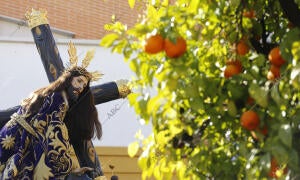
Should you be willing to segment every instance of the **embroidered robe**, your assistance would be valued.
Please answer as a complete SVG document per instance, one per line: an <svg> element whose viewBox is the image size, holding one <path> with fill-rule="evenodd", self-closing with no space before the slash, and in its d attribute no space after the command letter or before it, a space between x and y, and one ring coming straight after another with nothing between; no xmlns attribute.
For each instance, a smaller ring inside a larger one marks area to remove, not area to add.
<svg viewBox="0 0 300 180"><path fill-rule="evenodd" d="M46 97L40 110L35 115L26 116L22 107L18 110L18 112L12 115L11 120L7 122L0 132L0 179L26 179L30 180L35 179L64 179L78 163L74 157L75 153L73 148L69 142L68 130L63 121L68 107L61 92L55 92Z"/></svg>

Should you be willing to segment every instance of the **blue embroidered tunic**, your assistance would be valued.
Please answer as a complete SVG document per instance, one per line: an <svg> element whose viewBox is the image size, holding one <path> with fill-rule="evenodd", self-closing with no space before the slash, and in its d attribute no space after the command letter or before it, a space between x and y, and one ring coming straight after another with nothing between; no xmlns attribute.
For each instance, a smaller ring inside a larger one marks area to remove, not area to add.
<svg viewBox="0 0 300 180"><path fill-rule="evenodd" d="M18 112L12 115L11 120L0 130L0 179L26 179L30 180L35 179L64 179L65 176L69 174L72 168L72 157L75 153L73 148L69 142L69 138L67 129L63 121L68 107L63 97L62 93L56 92L46 97L42 106L37 114L26 116L23 111L22 106L18 111Z"/></svg>

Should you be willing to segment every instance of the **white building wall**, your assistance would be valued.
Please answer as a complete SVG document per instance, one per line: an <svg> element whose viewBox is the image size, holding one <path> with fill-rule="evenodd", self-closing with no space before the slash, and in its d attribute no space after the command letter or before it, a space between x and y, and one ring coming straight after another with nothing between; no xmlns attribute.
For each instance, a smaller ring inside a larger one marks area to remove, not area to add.
<svg viewBox="0 0 300 180"><path fill-rule="evenodd" d="M19 25L14 22L9 22L0 19L0 109L5 109L19 104L21 100L29 95L33 91L38 88L48 85L48 80L34 42L29 28L23 25ZM101 140L94 140L94 146L126 146L131 142L135 140L134 135L140 128L145 136L151 133L151 125L141 125L138 118L135 114L133 108L129 107L127 99L120 99L97 105L99 117L103 127L103 136ZM104 74L103 78L90 85L96 85L120 79L130 79L133 75L128 66L123 60L121 55L109 53L110 51L99 46L100 40L86 40L70 39L70 35L62 33L53 33L62 59L65 65L68 60L67 45L70 40L74 43L77 48L79 59L83 59L87 50L94 48L96 51L94 59L88 68L91 71L99 70Z"/></svg>

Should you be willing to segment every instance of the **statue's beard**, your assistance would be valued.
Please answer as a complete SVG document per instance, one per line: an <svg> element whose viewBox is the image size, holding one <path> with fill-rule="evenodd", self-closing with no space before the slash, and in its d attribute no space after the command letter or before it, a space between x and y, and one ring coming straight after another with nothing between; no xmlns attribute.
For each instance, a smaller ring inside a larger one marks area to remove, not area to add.
<svg viewBox="0 0 300 180"><path fill-rule="evenodd" d="M68 87L67 90L69 107L71 107L77 102L79 95L78 95L75 93L73 92L76 91L78 92L78 89L72 86L72 85Z"/></svg>

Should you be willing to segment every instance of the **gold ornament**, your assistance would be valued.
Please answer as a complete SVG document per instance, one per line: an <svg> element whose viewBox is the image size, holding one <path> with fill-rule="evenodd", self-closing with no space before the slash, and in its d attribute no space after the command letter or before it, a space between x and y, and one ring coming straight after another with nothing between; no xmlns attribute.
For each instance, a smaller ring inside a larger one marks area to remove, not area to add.
<svg viewBox="0 0 300 180"><path fill-rule="evenodd" d="M49 24L47 17L47 11L43 9L39 9L39 10L32 9L31 11L27 11L25 15L26 20L27 18L28 25L31 29L40 25L45 24Z"/></svg>
<svg viewBox="0 0 300 180"><path fill-rule="evenodd" d="M72 66L77 66L78 61L77 52L76 48L72 42L69 43L69 47L68 51L70 64Z"/></svg>
<svg viewBox="0 0 300 180"><path fill-rule="evenodd" d="M127 97L127 95L131 93L131 90L129 86L129 81L125 79L122 79L115 81L117 85L120 97L123 98Z"/></svg>
<svg viewBox="0 0 300 180"><path fill-rule="evenodd" d="M70 69L74 67L78 66L78 62L77 51L75 46L71 41L69 44L68 53L69 55ZM86 69L92 60L94 56L95 52L95 49L88 51L85 56L86 57L82 60L82 64L81 67L85 69ZM104 75L97 71L93 71L95 72L88 72L88 75L87 75L90 79L92 81L96 81L100 79L100 78ZM83 74L84 74L84 72L80 73ZM80 71L79 68L78 70Z"/></svg>

